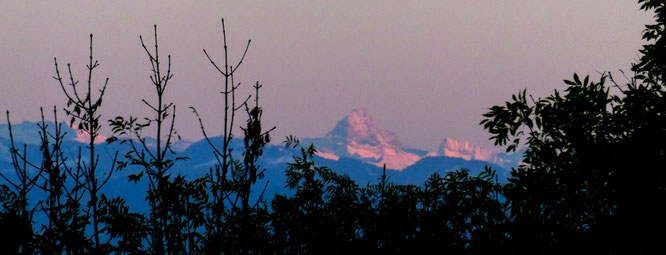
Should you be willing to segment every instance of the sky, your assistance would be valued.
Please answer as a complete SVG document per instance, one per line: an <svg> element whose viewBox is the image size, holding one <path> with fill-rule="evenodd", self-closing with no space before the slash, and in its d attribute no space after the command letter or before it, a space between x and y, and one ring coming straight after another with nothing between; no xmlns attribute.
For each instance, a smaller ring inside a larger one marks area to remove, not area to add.
<svg viewBox="0 0 666 255"><path fill-rule="evenodd" d="M21 1L0 0L0 110L11 112L12 122L39 119L39 106L64 108L66 101L55 79L54 56L60 64L71 63L76 78L86 82L89 34L94 33L94 54L101 64L93 75L94 86L100 86L106 77L110 80L101 110L103 120L120 115L151 116L141 99L155 100L148 59L140 45L139 34L152 44L153 24L157 24L160 55L171 54L173 78L166 93L166 99L177 104L176 128L185 139L196 140L203 138L190 107L198 108L209 134L221 135L223 108L223 79L208 62L201 49L206 49L219 64L223 58L221 18L225 19L232 61L241 57L248 38L253 42L235 78L242 83L241 96L252 94L251 85L258 81L263 85L259 100L264 109L263 125L277 127L272 136L279 142L283 136L316 137L326 134L354 108L367 108L378 127L393 131L404 145L434 151L444 137L467 140L483 146L491 146L490 135L478 124L489 107L508 101L512 94L524 89L538 98L565 88L562 79L569 79L574 72L599 78L598 72L623 70L629 72L631 64L638 59L643 25L652 21L652 14L640 11L636 1L604 0L569 1L553 0L507 0L411 1L407 0L341 1Z"/></svg>

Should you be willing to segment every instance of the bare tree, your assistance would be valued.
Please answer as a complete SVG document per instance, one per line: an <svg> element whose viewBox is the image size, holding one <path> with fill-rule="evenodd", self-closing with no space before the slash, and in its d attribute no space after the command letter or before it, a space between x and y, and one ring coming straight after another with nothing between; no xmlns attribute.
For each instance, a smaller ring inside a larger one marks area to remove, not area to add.
<svg viewBox="0 0 666 255"><path fill-rule="evenodd" d="M257 82L255 89L256 93L255 106L249 107L250 95L241 100L237 100L237 91L241 84L234 81L234 75L243 62L252 40L248 41L241 57L234 66L228 48L225 21L221 19L222 27L224 58L223 66L217 64L205 49L203 49L204 54L213 67L224 79L224 87L221 92L224 97L224 115L221 147L216 146L206 132L201 118L195 108L191 108L198 118L200 128L206 140L211 147L217 162L210 170L206 177L209 183L211 192L211 201L209 206L207 226L208 252L221 252L224 245L229 251L243 253L249 250L249 237L252 232L249 228L253 210L263 201L263 192L254 204L250 204L250 194L252 185L259 179L263 178L264 170L257 166L256 162L263 152L264 145L270 141L268 133L275 128L262 132L260 119L262 111L258 103L258 92L261 85ZM234 138L233 131L237 111L245 110L248 115L247 126L243 129L245 137L244 141L245 147L244 160L235 160L231 143Z"/></svg>
<svg viewBox="0 0 666 255"><path fill-rule="evenodd" d="M131 160L128 163L142 167L141 173L129 175L130 181L138 182L145 172L148 180L148 193L147 197L151 210L148 220L149 242L152 254L177 254L186 250L192 254L196 249L196 239L191 235L200 224L190 218L197 216L180 209L191 206L190 188L195 189L197 181L189 182L179 175L175 178L171 178L171 169L177 161L187 159L175 155L172 146L175 141L180 138L174 126L176 115L176 106L171 102L165 103L164 94L169 83L173 76L171 69L171 56L167 55L167 67L165 72L160 58L157 37L157 28L155 24L154 29L154 51L149 50L140 35L141 44L147 55L151 64L151 81L157 96L157 102L151 103L144 99L141 101L152 110L154 117L150 118L145 118L141 121L131 116L127 119L120 116L110 121L114 135L125 136L121 143L129 144L129 150L125 157ZM148 126L154 126L156 130L155 136L156 142L155 149L150 145L146 137L142 133ZM121 168L126 167L126 162L121 164ZM201 210L190 211L201 214Z"/></svg>
<svg viewBox="0 0 666 255"><path fill-rule="evenodd" d="M80 159L74 167L66 164L67 158L62 149L62 144L67 133L62 130L63 123L58 123L57 108L53 106L53 128L45 121L43 109L40 107L41 117L41 122L37 124L39 128L41 159L41 165L29 163L40 170L41 181L37 181L37 185L46 195L46 199L39 202L39 208L48 218L47 223L42 226L42 233L37 237L38 248L42 254L61 254L65 251L83 251L82 247L86 246L84 231L86 219L80 213L80 204L83 194L78 191L83 186L79 184L82 179ZM69 186L67 182L67 177L73 178Z"/></svg>
<svg viewBox="0 0 666 255"><path fill-rule="evenodd" d="M68 101L65 110L67 116L71 117L69 124L76 129L87 134L89 155L88 160L82 162L84 181L80 183L89 194L90 198L87 213L92 220L94 248L100 250L99 203L100 189L107 183L115 169L115 164L118 153L116 152L112 162L114 162L109 170L98 175L98 165L99 161L95 143L99 135L99 131L101 127L99 123L100 114L98 112L109 80L107 77L97 96L93 95L93 87L92 80L93 72L99 65L98 61L93 59L93 46L92 48L93 35L90 33L90 47L89 62L86 66L88 73L87 83L82 92L78 87L79 81L74 78L72 74L71 65L67 63L67 70L69 74L69 82L67 85L62 77L58 65L57 59L54 58L56 73L55 79L57 80Z"/></svg>
<svg viewBox="0 0 666 255"><path fill-rule="evenodd" d="M217 243L224 234L224 223L226 215L225 204L229 198L228 191L232 185L227 179L231 165L232 160L230 144L233 138L232 132L236 113L244 106L249 99L249 97L244 100L239 104L236 103L236 92L241 83L234 84L234 74L242 63L252 40L248 40L244 53L238 63L235 67L229 63L229 56L224 18L222 21L223 42L224 54L224 66L222 68L213 60L205 49L203 49L204 54L213 66L224 78L224 90L221 92L224 96L224 113L223 140L222 149L215 146L205 130L202 119L194 107L190 107L198 119L201 130L206 140L211 147L217 162L207 175L210 186L212 198L208 215L207 231L208 247L219 247L221 244L211 245L211 241ZM209 252L219 252L219 250L209 250Z"/></svg>

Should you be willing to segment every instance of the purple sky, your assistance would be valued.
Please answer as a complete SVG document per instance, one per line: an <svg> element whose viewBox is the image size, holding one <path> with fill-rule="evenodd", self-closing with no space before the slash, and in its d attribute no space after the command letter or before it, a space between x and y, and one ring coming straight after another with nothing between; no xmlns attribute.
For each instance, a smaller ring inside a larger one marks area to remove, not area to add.
<svg viewBox="0 0 666 255"><path fill-rule="evenodd" d="M353 108L366 107L379 127L394 131L405 145L434 150L443 137L465 139L483 145L490 145L489 136L478 124L488 107L505 102L512 94L524 88L534 95L546 96L554 89L564 89L562 81L576 72L584 74L617 69L629 70L630 63L637 59L643 25L652 20L651 15L638 10L637 1L506 1L396 1L379 0L375 1L189 1L58 1L0 1L0 111L11 110L14 122L38 119L39 107L64 106L65 101L54 76L53 56L63 63L72 62L76 76L85 81L84 72L87 61L88 34L93 32L95 56L101 64L95 77L98 82L109 76L110 81L102 112L104 119L127 114L144 115L149 113L140 102L140 98L154 99L149 78L149 64L138 39L139 34L151 39L153 24L158 24L161 54L172 54L174 77L166 96L178 105L177 127L184 137L193 140L202 138L188 106L194 106L201 112L210 134L220 134L222 108L220 90L222 80L203 55L202 47L221 61L222 53L220 18L225 18L233 59L239 58L247 39L252 39L252 45L236 79L249 86L259 80L265 86L260 96L265 109L264 124L277 126L274 136L279 140L288 134L304 137L320 136L327 132ZM241 94L252 92L247 85Z"/></svg>

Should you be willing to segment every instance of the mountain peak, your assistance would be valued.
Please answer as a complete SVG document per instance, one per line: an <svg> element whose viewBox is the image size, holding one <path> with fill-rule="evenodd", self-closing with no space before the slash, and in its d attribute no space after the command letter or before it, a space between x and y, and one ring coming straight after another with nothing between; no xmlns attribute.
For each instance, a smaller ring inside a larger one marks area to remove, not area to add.
<svg viewBox="0 0 666 255"><path fill-rule="evenodd" d="M348 142L354 142L360 144L367 144L371 145L388 144L400 147L401 145L393 132L386 130L379 129L374 125L372 117L365 108L359 108L353 110L343 119L338 122L335 128L326 135L326 137L340 139Z"/></svg>
<svg viewBox="0 0 666 255"><path fill-rule="evenodd" d="M360 108L352 111L343 119L339 121L334 129L329 132L326 136L318 140L321 156L349 156L366 160L366 162L382 167L385 163L387 168L392 169L401 170L412 164L421 158L417 155L404 151L395 134L390 131L377 128L374 124L371 116L366 108Z"/></svg>
<svg viewBox="0 0 666 255"><path fill-rule="evenodd" d="M349 124L348 129L359 136L366 136L372 133L378 131L374 124L372 118L368 112L365 108L354 109L350 114L348 114L344 121L345 121Z"/></svg>

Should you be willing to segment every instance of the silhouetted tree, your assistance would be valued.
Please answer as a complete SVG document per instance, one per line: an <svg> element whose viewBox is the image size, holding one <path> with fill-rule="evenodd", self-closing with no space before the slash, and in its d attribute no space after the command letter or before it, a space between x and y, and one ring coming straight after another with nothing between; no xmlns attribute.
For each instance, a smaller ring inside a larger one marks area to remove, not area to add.
<svg viewBox="0 0 666 255"><path fill-rule="evenodd" d="M129 207L123 198L117 197L109 199L103 194L100 200L100 221L105 224L104 231L110 238L107 244L107 251L116 254L150 254L144 248L143 242L145 239L148 231L147 229L145 216L139 213L131 212Z"/></svg>
<svg viewBox="0 0 666 255"><path fill-rule="evenodd" d="M81 253L90 247L90 243L86 240L85 227L88 222L87 218L81 211L81 202L84 195L82 182L84 178L81 165L81 155L80 151L76 165L67 165L68 158L62 150L62 146L66 133L62 131L62 124L58 122L56 106L53 110L54 121L53 128L49 128L49 124L45 121L42 109L41 121L38 125L40 138L41 164L37 167L41 170L40 179L36 186L46 194L46 199L39 202L39 210L44 213L47 218L47 222L41 226L40 233L37 237L37 246L41 254ZM69 176L72 180L67 181Z"/></svg>
<svg viewBox="0 0 666 255"><path fill-rule="evenodd" d="M266 131L262 129L261 119L263 111L259 104L259 90L262 86L257 82L255 86L254 106L250 107L245 103L245 108L248 118L245 127L241 127L244 134L243 141L244 147L242 164L234 160L231 179L232 184L230 192L234 198L233 207L228 218L230 228L230 246L232 253L245 254L268 253L270 235L268 227L269 223L268 213L263 195L269 182L267 181L262 191L253 202L251 196L253 184L264 178L266 169L259 166L257 162L262 155L264 146L270 142L270 132L276 128L274 127Z"/></svg>
<svg viewBox="0 0 666 255"><path fill-rule="evenodd" d="M235 66L229 62L230 55L228 51L225 23L222 18L222 26L224 57L224 67L219 67L204 48L204 54L213 66L224 78L224 90L220 93L224 94L224 112L222 144L221 148L215 145L207 134L204 127L203 122L195 108L191 108L198 118L200 127L205 139L209 144L217 161L206 176L210 191L210 200L207 204L206 243L206 253L214 253L243 254L260 252L267 246L268 234L268 215L262 191L256 200L252 202L252 186L259 180L263 178L265 169L261 169L257 164L257 160L263 153L263 147L270 142L269 132L274 129L262 130L261 123L262 110L258 103L258 93L261 86L257 81L255 88L255 107L248 106L249 96L241 101L236 101L236 93L241 84L234 81L234 75L243 62L251 42L249 39L242 56ZM244 108L248 115L247 125L243 128L244 134L244 149L242 161L235 158L231 144L234 138L233 132L236 113Z"/></svg>
<svg viewBox="0 0 666 255"><path fill-rule="evenodd" d="M423 189L413 185L396 185L390 181L384 172L378 183L361 188L347 176L337 174L326 167L317 166L314 160L315 146L301 147L297 139L288 136L286 145L300 150L286 170L288 188L293 189L294 195L276 195L272 202L272 222L274 247L279 254L336 254L381 253L410 254L437 251L461 254L487 253L505 248L509 221L502 200L502 187L494 170L487 168L477 176L471 176L466 169L450 172L444 177L433 173Z"/></svg>
<svg viewBox="0 0 666 255"><path fill-rule="evenodd" d="M638 74L637 78L642 80L647 83L654 84L663 84L666 76L666 41L663 39L666 34L666 8L661 0L638 0L641 9L645 11L653 11L655 14L656 23L645 25L642 38L650 43L644 45L640 52L642 54L638 62L632 66L632 70Z"/></svg>
<svg viewBox="0 0 666 255"><path fill-rule="evenodd" d="M48 194L46 199L40 205L40 211L44 212L48 219L46 224L42 226L43 230L38 242L40 242L39 246L42 253L62 254L64 246L62 235L67 232L68 227L66 221L63 217L64 201L63 197L65 189L66 172L60 168L64 166L65 160L64 156L60 149L64 135L62 133L62 124L57 122L57 112L54 106L54 115L55 125L53 133L50 133L44 118L43 108L41 110L41 123L38 124L41 143L40 148L42 155L42 163L40 167L43 173L42 184L38 181L37 186ZM52 136L53 144L49 141Z"/></svg>
<svg viewBox="0 0 666 255"><path fill-rule="evenodd" d="M79 82L73 77L70 63L67 64L67 70L69 74L69 81L68 86L61 76L56 57L54 59L56 74L55 78L58 82L67 99L67 108L63 109L70 118L69 125L81 132L85 133L88 145L88 158L82 162L83 175L84 179L79 184L87 191L89 198L87 205L88 209L86 213L92 221L92 237L94 252L101 252L103 247L99 237L101 233L99 208L100 190L108 181L113 174L118 153L116 152L112 162L114 163L106 172L98 173L98 165L99 161L97 152L95 150L101 126L99 122L100 115L98 111L101 106L103 97L109 80L107 77L103 85L99 90L96 98L93 94L93 87L92 76L93 72L99 65L98 61L93 59L93 46L92 48L93 35L90 33L89 62L86 66L88 73L88 77L86 85L81 92L78 86Z"/></svg>
<svg viewBox="0 0 666 255"><path fill-rule="evenodd" d="M22 253L27 254L31 254L33 250L32 243L32 225L29 218L28 220L21 212L21 204L23 203L17 195L8 185L2 184L0 187L0 235L4 238L0 239L0 244L8 254L17 254Z"/></svg>
<svg viewBox="0 0 666 255"><path fill-rule="evenodd" d="M9 117L9 111L6 112L10 142L10 155L12 166L16 175L16 179L12 180L0 172L0 176L7 184L0 185L0 221L2 236L7 237L3 242L6 248L7 252L14 254L31 254L35 252L35 243L32 226L34 213L37 210L36 203L30 204L28 194L36 185L41 171L34 173L28 169L33 166L28 161L27 156L27 145L23 146L22 153L17 147L14 140L12 126Z"/></svg>
<svg viewBox="0 0 666 255"><path fill-rule="evenodd" d="M360 200L362 210L359 217L359 223L363 234L362 238L363 242L363 252L386 252L398 254L410 254L416 252L418 248L416 240L417 234L419 228L418 223L419 188L413 185L398 185L391 182L386 175L385 169L379 183L365 187L360 190L361 195Z"/></svg>
<svg viewBox="0 0 666 255"><path fill-rule="evenodd" d="M54 106L54 127L50 128L44 117L43 109L41 109L41 122L37 123L40 142L39 150L41 154L39 158L27 159L27 145L24 144L22 153L17 149L14 140L12 127L8 111L7 116L10 141L10 156L17 177L14 181L0 173L0 177L13 187L16 192L11 191L8 187L2 190L2 196L3 226L4 235L9 240L7 246L9 252L27 254L35 253L44 254L80 253L89 248L89 243L84 233L85 227L88 222L87 217L82 214L80 203L83 196L82 186L77 182L82 179L81 168L74 172L71 167L65 164L67 159L63 152L61 147L65 134L62 130L62 123L58 123L56 110ZM46 222L35 226L33 220L38 212L43 213L46 218ZM46 198L42 200L34 199L44 193ZM66 183L68 175L74 180ZM33 195L28 197L33 189Z"/></svg>
<svg viewBox="0 0 666 255"><path fill-rule="evenodd" d="M147 200L150 207L150 213L147 219L148 224L145 228L149 238L148 242L150 246L149 252L155 254L169 254L198 253L202 237L196 232L203 223L203 204L207 201L207 197L202 195L205 189L204 179L197 179L190 182L180 175L172 178L171 170L175 162L186 158L177 156L171 147L176 139L180 139L174 126L176 115L176 106L172 103L165 102L164 94L169 83L173 76L171 72L171 55L167 56L166 74L163 68L158 49L157 29L154 25L154 52L150 51L140 35L141 44L147 55L151 64L151 82L155 89L158 101L152 104L144 99L142 101L155 113L153 118L145 118L142 122L131 116L127 119L119 116L109 121L113 129L114 134L125 137L120 143L128 144L129 149L125 156L129 160L120 164L123 169L128 164L139 166L142 170L137 174L129 174L129 181L138 182L145 173L148 180ZM134 217L136 232L144 229L139 215L128 214L122 200L115 202L118 209L127 214L118 214L119 217ZM144 129L151 126L156 128L154 148L143 134ZM140 245L142 235L131 236L133 243ZM120 229L119 234L127 230ZM112 141L118 139L113 136Z"/></svg>
<svg viewBox="0 0 666 255"><path fill-rule="evenodd" d="M428 179L420 196L422 207L419 222L420 227L418 236L421 249L425 251L434 249L459 254L467 253L478 254L483 254L501 250L507 238L505 229L508 223L503 203L499 200L503 186L498 182L496 173L492 169L487 168L477 176L470 175L468 169L463 169L449 172L443 177L436 173Z"/></svg>
<svg viewBox="0 0 666 255"><path fill-rule="evenodd" d="M662 202L666 200L666 185L663 167L666 162L666 118L663 114L666 110L663 84L664 46L662 38L666 15L662 1L640 1L642 10L655 9L658 24L645 26L644 38L655 43L643 46L641 61L632 67L638 73L624 85L619 85L609 73L603 73L598 82L591 82L588 77L582 79L575 73L572 80L564 80L568 86L563 93L557 92L544 99L528 98L524 90L503 106L493 106L481 123L492 135L496 145L507 145L507 151L512 151L524 143L527 147L522 165L513 171L505 190L513 222L510 233L514 247L518 252L539 253L559 253L577 251L600 253L650 253L657 250L660 242L666 235L651 230L666 228L666 220L658 212ZM611 86L606 84L610 78Z"/></svg>
<svg viewBox="0 0 666 255"><path fill-rule="evenodd" d="M272 222L276 246L278 253L287 254L330 254L333 248L329 238L334 236L336 222L332 222L327 211L325 198L326 186L331 180L334 174L329 168L317 166L314 161L316 150L313 145L305 147L301 146L299 140L290 135L285 142L285 146L299 149L300 155L294 156L294 162L290 162L285 172L287 179L286 187L294 191L294 196L276 195L272 202L273 213Z"/></svg>

